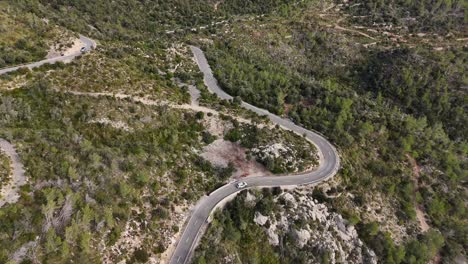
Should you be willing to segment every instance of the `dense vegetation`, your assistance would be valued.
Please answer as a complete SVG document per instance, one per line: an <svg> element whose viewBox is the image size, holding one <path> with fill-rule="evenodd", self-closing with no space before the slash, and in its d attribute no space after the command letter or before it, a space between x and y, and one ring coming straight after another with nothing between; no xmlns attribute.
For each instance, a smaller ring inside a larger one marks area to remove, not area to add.
<svg viewBox="0 0 468 264"><path fill-rule="evenodd" d="M12 8L4 3L0 3L0 21L3 21L0 25L0 68L4 68L5 66L40 60L46 56L48 48L43 38L48 34L50 34L51 28L38 18L34 16L30 17L24 16L18 16L19 10Z"/></svg>
<svg viewBox="0 0 468 264"><path fill-rule="evenodd" d="M443 33L449 30L454 30L463 31L463 26L466 21L466 17L464 14L464 8L466 8L464 1L456 0L444 0L434 1L430 0L412 1L403 1L399 0L385 1L372 0L366 1L357 6L353 6L354 3L360 3L360 1L353 1L349 8L352 13L357 16L365 16L366 21L370 24L374 22L379 23L391 23L397 26L405 26L412 32L421 32L434 31Z"/></svg>
<svg viewBox="0 0 468 264"><path fill-rule="evenodd" d="M37 61L43 59L47 53L46 50L46 46L42 43L35 44L31 42L26 39L19 39L14 45L14 47L9 46L5 45L0 46L0 68L3 68L7 66L14 65L22 64L28 62Z"/></svg>
<svg viewBox="0 0 468 264"><path fill-rule="evenodd" d="M0 152L0 190L4 184L7 183L10 177L11 171L10 159L9 158L6 154L1 151Z"/></svg>
<svg viewBox="0 0 468 264"><path fill-rule="evenodd" d="M318 160L317 151L314 145L303 138L291 132L282 130L278 126L274 129L264 127L260 128L255 125L240 125L236 122L233 128L225 135L225 139L234 142L239 142L241 146L248 149L248 155L254 158L260 163L264 165L268 170L274 173L280 173L295 172L309 170L318 164Z"/></svg>
<svg viewBox="0 0 468 264"><path fill-rule="evenodd" d="M87 33L109 39L132 39L144 34L162 33L166 29L174 29L174 26L191 26L201 23L208 23L212 17L211 15L213 8L204 1L195 1L191 0L187 1L180 0L166 1L139 1L133 0L101 1L79 0L81 1L62 0L48 1L44 0L24 1L17 1L16 5L20 5L23 9L43 17L51 17L56 23L78 32Z"/></svg>
<svg viewBox="0 0 468 264"><path fill-rule="evenodd" d="M164 107L148 107L128 101L121 101L107 97L97 98L68 95L52 91L45 80L24 89L2 94L0 101L0 136L16 144L28 173L31 184L22 188L20 201L16 204L5 206L0 210L0 249L0 261L5 263L18 248L38 236L40 245L32 257L35 261L60 262L74 261L92 263L102 260L102 251L115 244L129 219L148 222L145 228L153 231L146 239L153 242L144 247L146 251L156 253L163 251L165 246L160 237L163 232L174 232L170 217L175 206L194 201L206 191L212 190L214 185L226 177L225 173L212 167L187 149L198 148L201 144L198 135L203 129L193 114L176 111L166 111ZM104 117L117 122L124 122L130 129L116 128L110 124L100 122Z"/></svg>
<svg viewBox="0 0 468 264"><path fill-rule="evenodd" d="M465 125L468 121L466 113L468 109L465 103L468 98L462 87L467 84L464 75L467 71L467 62L468 58L465 48L449 50L443 53L434 53L425 49L412 50L403 48L387 51L377 51L371 55L360 73L360 79L365 89L373 92L376 97L380 94L403 108L407 112L417 117L426 117L429 124L434 125L438 123L442 124L447 134L453 139L458 140L468 134L468 130Z"/></svg>
<svg viewBox="0 0 468 264"><path fill-rule="evenodd" d="M197 26L207 26L214 22L222 20L237 14L245 14L271 12L278 9L288 2L294 2L285 0L271 1L257 1L243 0L220 2L218 8L214 8L217 2L212 0L194 0L148 1L126 0L109 1L75 0L21 0L14 3L23 9L40 17L50 17L58 24L77 32L87 33L93 36L107 39L134 40L138 39L142 40L141 36L156 36L160 38L165 31L182 30L191 29Z"/></svg>
<svg viewBox="0 0 468 264"><path fill-rule="evenodd" d="M270 195L263 198L261 203L254 206L246 206L245 198L247 192L243 191L232 202L228 203L224 210L216 212L213 220L208 229L195 254L193 263L201 264L210 263L219 263L223 257L228 256L238 258L231 260L240 263L283 263L268 242L267 237L263 229L252 222L256 208L264 207L269 211L275 206L272 200L271 192L267 191ZM212 241L219 241L219 245L213 246Z"/></svg>
<svg viewBox="0 0 468 264"><path fill-rule="evenodd" d="M321 131L337 144L343 156L343 167L341 175L345 188L357 197L351 200L340 198L329 201L336 208L358 216L366 224L363 213L353 208L362 206L373 199L370 190L380 193L398 204L397 216L401 225L410 226L416 221L415 208L421 204L429 217L431 225L441 231L444 236L444 243L431 233L415 242L406 244L406 249L417 247L417 243L435 243L437 248L443 244L442 256L449 260L464 252L466 229L463 224L467 216L463 206L466 196L463 184L467 177L466 164L466 103L467 95L463 88L466 84L466 51L464 47L453 47L436 55L429 47L421 46L417 48L398 46L382 49L378 46L371 49L360 48L350 40L332 33L314 23L313 17L304 14L313 21L295 20L289 21L282 18L272 18L262 21L261 25L254 22L234 27L231 32L221 37L211 46L207 46L207 54L215 74L223 88L231 94L271 111L288 116L301 125ZM366 240L372 248L389 242L375 243L376 239L392 239L387 235L375 235ZM415 158L422 168L420 177L412 172L409 157ZM381 260L386 259L389 253L376 248ZM415 261L426 262L426 256L414 256ZM396 258L395 263L414 261L409 259ZM368 229L360 228L361 235L368 236Z"/></svg>
<svg viewBox="0 0 468 264"><path fill-rule="evenodd" d="M424 263L438 252L447 263L466 252L466 163L467 141L466 47L455 45L436 53L431 45L390 45L386 42L366 48L359 44L362 39L335 32L319 22L314 7L319 1L251 0L220 1L172 0L168 1L8 0L0 4L0 67L42 59L55 36L60 35L53 30L56 26L91 36L101 41L98 50L68 65L46 66L33 72L24 70L0 78L0 85L11 86L26 85L24 89L2 93L0 99L0 136L16 143L32 183L22 188L20 202L0 208L0 262L5 262L21 247L38 240L35 255L25 257L40 262L100 262L111 246L116 244L127 224L133 221L145 224L144 244L129 255L121 254L120 258L143 262L151 255L164 251L168 237L179 230L174 215L177 206L193 202L202 194L210 191L227 178L232 170L215 168L191 152L212 140L203 130L195 114L157 106L145 106L130 100L120 100L110 97L86 97L57 92L62 90L120 93L150 97L179 103L188 101L187 92L176 85L174 77L201 85L182 48L177 46L193 28L225 20L228 26L209 26L205 32L186 36L192 40L214 38L214 44L205 46L211 64L220 83L226 91L247 101L292 119L297 123L324 133L339 147L343 161L339 190L350 194L327 200L328 205L355 223L363 240L387 263ZM349 20L369 25L388 23L416 32L460 34L464 26L461 1L352 1L346 10ZM224 213L219 213L207 237L212 241L220 241L242 253L244 260L283 261L266 242L263 231L252 224L252 210L244 208L241 195ZM383 224L367 218L365 206L376 199L376 195L384 196L383 207L395 209L399 225L408 228L408 239L394 242L394 234L383 230ZM204 241L198 262L214 260L222 248ZM432 229L423 234L415 227L417 207L424 209ZM202 90L203 100L212 106L238 111L234 103L219 102ZM250 137L235 137L239 132L255 137L254 128L230 133L231 139L247 145L252 143ZM413 157L421 169L418 177L411 167ZM321 0L320 7L333 3ZM280 170L270 162L270 170ZM125 130L114 126L123 123Z"/></svg>
<svg viewBox="0 0 468 264"><path fill-rule="evenodd" d="M237 196L232 202L228 203L224 210L216 212L207 232L196 251L193 263L219 263L229 259L234 263L331 263L327 252L318 248L307 249L298 247L293 234L289 233L281 234L280 244L274 247L269 244L264 228L254 223L255 211L267 216L278 212L278 206L288 206L286 201L280 199L280 203L273 201L282 191L278 187L272 190L264 189L253 194L256 199L247 199L246 190ZM443 244L443 237L437 231L431 231L423 235L418 239L411 240L402 245L395 245L389 235L378 231L378 223L369 223L360 228L367 229L361 233L368 234L363 237L368 244L372 245L378 255L382 257L382 263L426 263L435 256ZM314 225L313 220L309 219L297 219L292 225L299 229L301 225ZM313 255L313 262L309 254Z"/></svg>

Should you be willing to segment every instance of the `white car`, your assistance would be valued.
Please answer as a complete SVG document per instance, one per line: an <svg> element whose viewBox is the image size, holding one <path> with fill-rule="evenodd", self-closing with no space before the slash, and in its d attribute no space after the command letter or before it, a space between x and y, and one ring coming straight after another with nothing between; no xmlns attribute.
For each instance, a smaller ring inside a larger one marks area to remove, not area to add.
<svg viewBox="0 0 468 264"><path fill-rule="evenodd" d="M241 189L246 187L247 185L247 183L245 182L239 182L236 184L236 188Z"/></svg>
<svg viewBox="0 0 468 264"><path fill-rule="evenodd" d="M84 53L85 51L86 53L86 47L82 47L80 50L80 52Z"/></svg>

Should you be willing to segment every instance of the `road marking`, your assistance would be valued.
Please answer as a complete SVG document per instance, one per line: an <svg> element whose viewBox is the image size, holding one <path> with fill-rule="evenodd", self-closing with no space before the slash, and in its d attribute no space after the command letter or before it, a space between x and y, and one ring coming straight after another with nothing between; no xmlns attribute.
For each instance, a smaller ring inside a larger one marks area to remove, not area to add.
<svg viewBox="0 0 468 264"><path fill-rule="evenodd" d="M197 219L195 222L195 226L198 222L198 221Z"/></svg>
<svg viewBox="0 0 468 264"><path fill-rule="evenodd" d="M188 243L190 238L189 236L186 240L186 243Z"/></svg>
<svg viewBox="0 0 468 264"><path fill-rule="evenodd" d="M177 260L177 263L181 262L180 261L181 256L179 256Z"/></svg>

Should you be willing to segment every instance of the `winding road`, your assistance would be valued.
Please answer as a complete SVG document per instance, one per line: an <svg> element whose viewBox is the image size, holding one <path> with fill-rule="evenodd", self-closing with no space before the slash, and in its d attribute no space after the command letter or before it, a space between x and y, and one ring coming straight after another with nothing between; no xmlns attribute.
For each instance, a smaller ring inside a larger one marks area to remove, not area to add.
<svg viewBox="0 0 468 264"><path fill-rule="evenodd" d="M23 166L19 157L13 145L0 137L0 149L4 151L10 158L12 162L13 171L12 178L9 183L0 190L1 195L0 200L0 207L7 203L14 203L19 199L18 188L26 183L27 179L24 174ZM79 36L79 37L84 46L84 51L78 51L66 56L59 56L27 64L19 65L7 68L0 69L0 75L15 71L24 67L31 69L41 66L48 63L51 64L58 62L68 63L85 52L90 51L98 46L95 41L82 35Z"/></svg>
<svg viewBox="0 0 468 264"><path fill-rule="evenodd" d="M299 126L287 119L282 118L263 109L254 106L242 101L242 107L264 116L268 116L273 123L279 125L285 129L290 130L300 135L303 135L317 147L320 159L320 165L316 170L300 174L276 176L249 177L242 180L249 184L247 188L262 187L295 186L309 184L315 184L326 180L335 175L339 169L340 163L339 155L336 150L323 136ZM229 183L212 192L209 196L202 197L193 210L188 223L185 228L173 254L170 261L171 264L184 264L188 262L201 235L204 229L207 225L210 214L219 203L241 191L235 187L235 183ZM217 81L213 75L210 67L202 50L197 47L190 46L200 70L204 73L204 81L209 90L222 99L232 99L233 97L223 91L218 85ZM32 63L4 69L0 69L0 75L17 70L22 67L26 67L30 69L40 66L47 63L54 63L60 61L65 63L69 62L81 54L81 52L77 52L68 56L61 56ZM13 146L4 140L0 139L0 143L2 147L12 159L15 164L21 164ZM80 39L85 45L85 50L88 51L96 47L96 42L86 37L80 35ZM14 173L25 174L21 166L14 166Z"/></svg>
<svg viewBox="0 0 468 264"><path fill-rule="evenodd" d="M42 60L40 61L27 64L19 65L12 67L8 68L0 69L0 75L15 71L21 68L26 67L30 69L32 69L43 65L48 63L51 64L58 62L62 62L66 63L70 62L74 59L82 54L82 51L78 51L66 56L58 56L53 58ZM80 39L84 44L85 52L89 51L95 48L97 44L96 43L95 41L91 39L84 36L80 35Z"/></svg>
<svg viewBox="0 0 468 264"><path fill-rule="evenodd" d="M249 177L242 180L248 184L248 188L261 187L294 186L318 183L328 179L336 174L340 165L340 161L339 156L336 150L325 138L318 134L296 125L292 121L280 117L265 110L244 102L241 103L243 107L260 115L268 116L273 123L292 131L300 135L305 135L318 149L320 160L320 165L316 170L300 174L277 176ZM225 199L241 191L235 187L235 183L228 183L215 191L208 196L204 196L196 205L178 243L170 261L171 264L185 264L189 261L202 231L207 224L207 220L210 214L217 205ZM232 99L233 97L226 93L219 87L203 52L199 47L190 46L200 70L204 73L204 81L209 90L222 99Z"/></svg>

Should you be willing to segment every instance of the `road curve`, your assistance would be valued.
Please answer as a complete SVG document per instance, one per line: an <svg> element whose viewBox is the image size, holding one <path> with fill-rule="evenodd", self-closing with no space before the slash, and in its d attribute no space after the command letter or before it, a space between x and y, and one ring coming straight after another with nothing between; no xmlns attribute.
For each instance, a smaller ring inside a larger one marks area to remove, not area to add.
<svg viewBox="0 0 468 264"><path fill-rule="evenodd" d="M303 135L317 147L320 159L320 164L317 170L300 174L277 176L251 177L243 180L248 183L248 188L259 187L293 186L318 183L327 179L335 175L339 169L340 163L339 157L335 148L323 137L318 134L296 125L289 120L275 115L265 110L244 102L241 103L243 107L259 114L268 116L273 123L298 134ZM227 197L240 191L235 187L233 183L228 183L215 191L208 196L203 197L197 204L192 213L188 223L178 243L175 251L169 263L175 264L188 262L201 232L211 212L216 206L219 203ZM210 91L214 93L219 97L223 99L232 99L232 96L226 93L219 87L203 52L199 48L190 46L199 67L204 75L204 81ZM68 56L62 56L33 63L2 69L0 69L0 75L17 70L22 67L26 67L30 69L35 68L47 63L54 63L60 61L65 63L69 62L81 54L81 52L77 52ZM96 47L96 43L90 39L80 35L80 39L85 43L85 49L88 51ZM2 140L2 147L9 146L6 141ZM11 152L13 159L17 159L15 153ZM22 167L18 167L14 170L23 171Z"/></svg>
<svg viewBox="0 0 468 264"><path fill-rule="evenodd" d="M316 170L300 174L277 176L247 177L243 180L248 183L248 188L259 187L294 186L319 183L335 175L339 169L340 163L339 155L333 145L328 142L325 138L318 134L296 125L288 119L284 119L265 110L244 102L242 102L242 106L260 115L266 115L275 124L301 135L305 135L318 149L320 160L320 165ZM204 196L197 204L192 213L188 223L180 238L170 261L171 264L185 264L189 261L195 246L211 212L216 206L220 202L227 197L240 191L234 185L234 183L228 183L215 191L208 196ZM199 47L190 46L200 70L204 73L204 81L209 90L222 99L232 99L232 96L226 93L219 87L203 52Z"/></svg>
<svg viewBox="0 0 468 264"><path fill-rule="evenodd" d="M61 61L59 62L69 63L75 58L81 55L83 53L80 51L78 51L74 53L66 56L60 56L40 61L27 64L19 65L12 67L1 69L0 70L0 75L15 71L21 68L28 67L26 68L32 69L43 65L48 63L51 64ZM94 49L97 45L95 41L91 39L84 36L80 35L80 39L84 44L85 52Z"/></svg>

